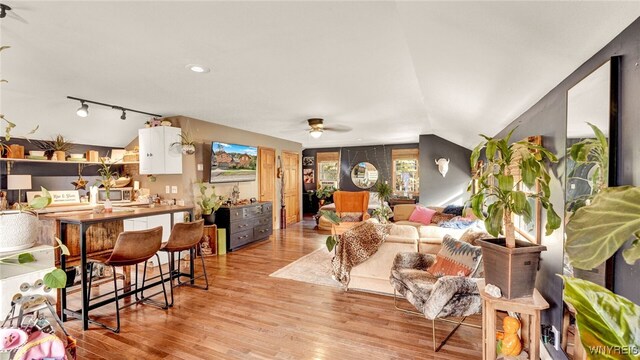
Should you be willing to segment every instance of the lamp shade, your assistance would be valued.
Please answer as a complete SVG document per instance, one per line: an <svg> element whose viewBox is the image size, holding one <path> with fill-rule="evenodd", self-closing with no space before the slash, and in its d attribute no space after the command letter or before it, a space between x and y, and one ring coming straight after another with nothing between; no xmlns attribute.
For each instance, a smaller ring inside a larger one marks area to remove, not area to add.
<svg viewBox="0 0 640 360"><path fill-rule="evenodd" d="M31 175L7 175L7 190L31 190L32 188Z"/></svg>

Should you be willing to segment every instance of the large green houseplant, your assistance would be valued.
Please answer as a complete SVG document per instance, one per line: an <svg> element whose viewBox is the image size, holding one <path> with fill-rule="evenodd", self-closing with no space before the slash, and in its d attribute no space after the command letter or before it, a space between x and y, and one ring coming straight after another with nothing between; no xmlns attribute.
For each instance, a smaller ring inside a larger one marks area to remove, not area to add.
<svg viewBox="0 0 640 360"><path fill-rule="evenodd" d="M223 202L223 199L217 195L215 190L215 186L213 185L209 188L205 183L201 182L198 185L200 193L199 201L198 199L197 203L201 210L203 219L207 225L211 225L215 224L215 212L219 209ZM208 189L211 189L209 193Z"/></svg>
<svg viewBox="0 0 640 360"><path fill-rule="evenodd" d="M324 205L327 200L332 197L333 194L336 190L336 188L330 185L326 185L321 187L316 191L316 196L319 200L320 206Z"/></svg>
<svg viewBox="0 0 640 360"><path fill-rule="evenodd" d="M478 218L484 220L487 231L496 238L502 234L505 238L487 239L479 242L482 247L484 261L493 265L485 267L486 282L498 286L506 298L530 296L534 288L540 252L546 250L546 247L524 241L516 240L513 216L522 216L526 223L532 223L535 211L528 199L536 199L546 211L546 235L550 234L561 225L561 220L550 201L550 176L547 170L547 164L557 162L557 156L542 146L526 140L509 143L513 130L504 138L500 139L481 135L484 139L473 151L471 157L471 168L476 170L478 161L484 150L486 160L479 170L478 182L478 191L470 199L472 210Z"/></svg>
<svg viewBox="0 0 640 360"><path fill-rule="evenodd" d="M566 226L565 252L571 266L579 269L590 270L599 266L631 240L631 244L621 253L628 264L634 264L640 257L640 187L623 186L603 189L591 199L590 203L578 209L571 217ZM576 322L580 335L580 339L589 359L637 359L640 354L640 306L589 281L563 276L565 284L564 298L576 309Z"/></svg>

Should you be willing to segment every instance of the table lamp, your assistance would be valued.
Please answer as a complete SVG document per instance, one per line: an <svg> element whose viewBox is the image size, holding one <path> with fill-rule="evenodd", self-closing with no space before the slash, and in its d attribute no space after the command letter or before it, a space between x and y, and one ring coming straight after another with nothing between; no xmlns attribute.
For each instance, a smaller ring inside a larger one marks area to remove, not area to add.
<svg viewBox="0 0 640 360"><path fill-rule="evenodd" d="M18 202L19 204L22 200L21 195L21 190L31 190L32 186L31 175L7 175L7 190L18 190L19 193Z"/></svg>

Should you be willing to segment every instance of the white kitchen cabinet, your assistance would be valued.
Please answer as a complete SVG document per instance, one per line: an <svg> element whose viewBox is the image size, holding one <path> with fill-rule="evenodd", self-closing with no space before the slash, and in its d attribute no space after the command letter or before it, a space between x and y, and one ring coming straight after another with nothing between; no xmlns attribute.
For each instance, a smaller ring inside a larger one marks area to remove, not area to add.
<svg viewBox="0 0 640 360"><path fill-rule="evenodd" d="M180 143L181 128L162 126L158 126L149 128L139 129L139 145L140 167L140 174L182 174L182 154L180 146L170 146L174 143Z"/></svg>

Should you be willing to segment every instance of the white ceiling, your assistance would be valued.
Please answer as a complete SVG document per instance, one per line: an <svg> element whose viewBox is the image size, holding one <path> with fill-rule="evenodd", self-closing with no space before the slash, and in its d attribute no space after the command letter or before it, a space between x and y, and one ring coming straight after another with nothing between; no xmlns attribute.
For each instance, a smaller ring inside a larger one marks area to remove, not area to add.
<svg viewBox="0 0 640 360"><path fill-rule="evenodd" d="M38 137L46 138L59 132L80 143L120 146L127 144L147 117L130 114L125 122L119 119L120 112L90 106L90 117L83 119L74 115L79 103L65 99L70 95L160 114L187 116L301 142L306 147L413 142L417 142L419 134L433 133L470 148L478 142L477 133L495 134L534 103L614 37L640 15L640 2L514 2L159 2L38 2L1 0L12 6L27 24L10 17L0 20L2 44L13 47L2 54L2 76L11 82L2 86L1 112L18 124L17 133L25 133L39 123ZM324 117L326 126L343 125L353 129L347 133L325 133L318 141L305 134L305 118ZM201 75L185 70L185 64L196 63L211 67L211 73Z"/></svg>

